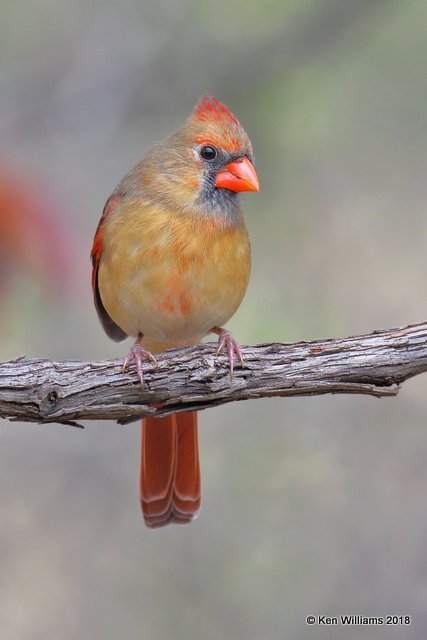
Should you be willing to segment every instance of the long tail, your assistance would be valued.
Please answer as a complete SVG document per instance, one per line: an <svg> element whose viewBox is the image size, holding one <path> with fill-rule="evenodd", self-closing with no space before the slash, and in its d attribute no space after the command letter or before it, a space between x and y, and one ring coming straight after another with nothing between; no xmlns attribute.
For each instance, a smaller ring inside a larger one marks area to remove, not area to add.
<svg viewBox="0 0 427 640"><path fill-rule="evenodd" d="M201 489L198 444L197 412L185 412L161 418L147 418L142 421L142 439L140 487L141 503L145 524L152 528L160 527L171 523L189 523L197 515L201 500Z"/></svg>

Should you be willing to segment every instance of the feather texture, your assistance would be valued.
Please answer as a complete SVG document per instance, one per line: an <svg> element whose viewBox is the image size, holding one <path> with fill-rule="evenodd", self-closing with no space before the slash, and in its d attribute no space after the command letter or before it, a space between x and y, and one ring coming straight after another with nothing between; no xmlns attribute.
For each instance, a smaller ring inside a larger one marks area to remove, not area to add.
<svg viewBox="0 0 427 640"><path fill-rule="evenodd" d="M169 348L198 343L213 328L222 327L238 308L248 284L250 269L250 245L236 193L231 188L216 188L216 176L218 171L233 171L237 182L243 155L246 165L253 163L252 149L248 136L232 112L213 97L203 95L194 111L180 130L154 147L122 180L106 204L95 235L92 251L92 283L96 309L106 333L115 340L122 340L128 335L136 337L139 348L157 353ZM142 421L141 504L146 524L153 528L173 522L184 523L191 521L200 507L200 474L198 448L197 416L193 411L157 419L149 418ZM215 163L208 163L201 153L202 145L213 145L215 152Z"/></svg>
<svg viewBox="0 0 427 640"><path fill-rule="evenodd" d="M167 342L179 343L206 335L214 325L221 326L236 312L246 290L250 271L250 246L246 229L243 224L237 227L224 224L223 220L176 214L149 207L140 208L138 201L123 204L105 223L105 242L98 274L98 284L104 308L117 325L127 334L136 337L141 333L148 337Z"/></svg>
<svg viewBox="0 0 427 640"><path fill-rule="evenodd" d="M196 412L186 412L162 418L148 418L142 421L142 457L140 486L141 504L145 522L152 529L171 523L188 523L196 516L200 508L201 492L198 447L197 416Z"/></svg>

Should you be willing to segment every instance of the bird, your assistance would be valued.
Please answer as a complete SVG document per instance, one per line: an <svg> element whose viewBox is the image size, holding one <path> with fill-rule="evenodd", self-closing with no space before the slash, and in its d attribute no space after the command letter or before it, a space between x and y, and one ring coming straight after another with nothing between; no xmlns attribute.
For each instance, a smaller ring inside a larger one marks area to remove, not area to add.
<svg viewBox="0 0 427 640"><path fill-rule="evenodd" d="M212 96L203 95L181 128L154 146L136 166L123 178L107 201L96 231L91 254L94 303L102 326L108 336L118 342L130 336L135 340L124 362L124 371L134 362L140 385L144 384L143 361L157 362L155 355L169 349L198 344L209 332L218 335L218 354L225 349L228 358L231 381L235 362L243 366L242 353L232 333L223 327L240 305L248 285L251 262L250 242L239 201L240 192L259 190L251 142L245 130L229 108ZM185 411L162 417L148 417L142 420L140 498L145 524L152 529L172 523L186 524L198 515L201 502L201 488L197 412Z"/></svg>

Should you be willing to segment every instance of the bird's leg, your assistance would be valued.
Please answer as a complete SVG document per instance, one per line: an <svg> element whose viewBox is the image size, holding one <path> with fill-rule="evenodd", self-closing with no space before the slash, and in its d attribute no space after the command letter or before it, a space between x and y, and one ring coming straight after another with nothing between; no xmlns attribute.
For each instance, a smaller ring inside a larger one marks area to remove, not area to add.
<svg viewBox="0 0 427 640"><path fill-rule="evenodd" d="M222 351L225 346L227 352L230 368L230 381L234 380L233 379L234 363L234 355L236 355L242 367L244 366L243 356L242 355L239 346L230 331L220 327L214 326L210 331L218 335L218 348L216 354L217 356Z"/></svg>
<svg viewBox="0 0 427 640"><path fill-rule="evenodd" d="M143 334L139 332L138 336L125 359L123 367L123 373L126 371L129 365L133 361L135 361L138 376L142 387L144 386L143 377L142 360L145 359L150 360L157 365L159 365L154 355L150 352L142 347L141 342L142 337L143 339Z"/></svg>

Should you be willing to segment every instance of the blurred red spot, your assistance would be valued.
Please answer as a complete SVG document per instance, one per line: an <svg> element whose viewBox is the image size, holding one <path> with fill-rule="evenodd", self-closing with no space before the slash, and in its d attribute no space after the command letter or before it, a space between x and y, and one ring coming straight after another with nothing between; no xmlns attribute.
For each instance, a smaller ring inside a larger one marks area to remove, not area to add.
<svg viewBox="0 0 427 640"><path fill-rule="evenodd" d="M0 166L0 295L14 271L20 269L26 271L32 276L40 277L48 285L62 290L67 286L71 272L71 252L69 236L63 227L61 212L44 189L38 186L30 179L12 172L4 166Z"/></svg>

